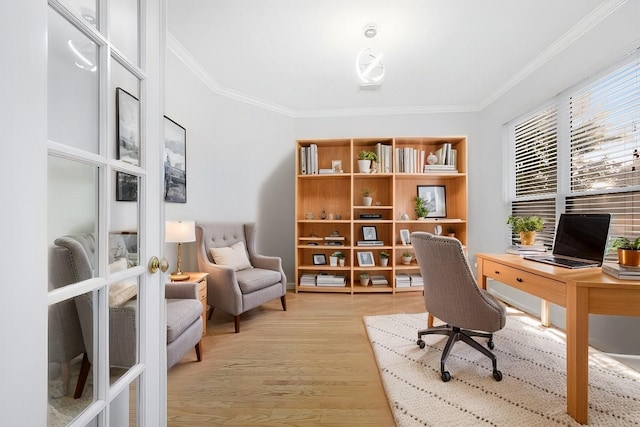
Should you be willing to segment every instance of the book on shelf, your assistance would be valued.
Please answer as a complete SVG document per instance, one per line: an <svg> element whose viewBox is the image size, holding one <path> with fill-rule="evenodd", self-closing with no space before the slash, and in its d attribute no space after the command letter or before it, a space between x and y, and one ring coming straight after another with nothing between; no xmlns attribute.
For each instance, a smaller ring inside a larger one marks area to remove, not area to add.
<svg viewBox="0 0 640 427"><path fill-rule="evenodd" d="M370 280L371 278L371 284L374 286L381 285L379 286L384 286L388 285L388 281L384 275L371 275Z"/></svg>
<svg viewBox="0 0 640 427"><path fill-rule="evenodd" d="M405 273L397 273L395 276L396 284L396 288L399 288L410 287L411 283L411 280L409 275Z"/></svg>
<svg viewBox="0 0 640 427"><path fill-rule="evenodd" d="M336 172L333 169L329 168L321 168L318 170L319 174L333 174Z"/></svg>
<svg viewBox="0 0 640 427"><path fill-rule="evenodd" d="M382 219L382 214L368 213L362 213L360 214L359 215L359 219L367 219L371 220L376 219Z"/></svg>
<svg viewBox="0 0 640 427"><path fill-rule="evenodd" d="M533 245L511 245L506 248L505 252L511 254L515 254L524 256L525 255L534 255L543 253L547 252L547 248L542 244L535 244Z"/></svg>
<svg viewBox="0 0 640 427"><path fill-rule="evenodd" d="M316 282L317 286L344 286L346 283L346 276L342 275L318 274L316 277Z"/></svg>
<svg viewBox="0 0 640 427"><path fill-rule="evenodd" d="M361 241L357 241L357 246L381 246L385 243L381 240L365 240Z"/></svg>
<svg viewBox="0 0 640 427"><path fill-rule="evenodd" d="M424 284L422 276L418 273L411 273L413 274L409 274L410 280L410 286L423 286Z"/></svg>
<svg viewBox="0 0 640 427"><path fill-rule="evenodd" d="M304 146L300 148L300 166L301 168L300 173L304 175L308 175L319 174L317 152L317 144L311 144L308 146Z"/></svg>
<svg viewBox="0 0 640 427"><path fill-rule="evenodd" d="M392 173L391 163L392 157L391 152L392 146L380 143L376 143L375 150L378 157L379 173Z"/></svg>
<svg viewBox="0 0 640 427"><path fill-rule="evenodd" d="M329 241L343 241L345 240L345 236L335 235L331 235L324 237L324 240Z"/></svg>
<svg viewBox="0 0 640 427"><path fill-rule="evenodd" d="M606 262L602 265L602 272L609 275L619 279L632 280L640 280L640 267L634 267L622 266L618 263Z"/></svg>
<svg viewBox="0 0 640 427"><path fill-rule="evenodd" d="M316 275L314 274L302 274L300 278L300 285L303 286L316 286Z"/></svg>

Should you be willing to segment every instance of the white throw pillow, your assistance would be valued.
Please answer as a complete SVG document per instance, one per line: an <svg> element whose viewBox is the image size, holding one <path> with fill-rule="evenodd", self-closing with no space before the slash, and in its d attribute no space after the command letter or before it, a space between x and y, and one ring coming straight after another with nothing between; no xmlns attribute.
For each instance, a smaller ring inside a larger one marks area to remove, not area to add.
<svg viewBox="0 0 640 427"><path fill-rule="evenodd" d="M243 270L249 268L253 268L247 256L244 244L241 240L229 247L214 248L210 248L210 252L216 264L225 265L234 268L235 271Z"/></svg>
<svg viewBox="0 0 640 427"><path fill-rule="evenodd" d="M121 282L109 285L109 306L116 306L121 305L133 298L137 295L137 282ZM109 265L109 272L112 273L127 270L127 258L122 258Z"/></svg>

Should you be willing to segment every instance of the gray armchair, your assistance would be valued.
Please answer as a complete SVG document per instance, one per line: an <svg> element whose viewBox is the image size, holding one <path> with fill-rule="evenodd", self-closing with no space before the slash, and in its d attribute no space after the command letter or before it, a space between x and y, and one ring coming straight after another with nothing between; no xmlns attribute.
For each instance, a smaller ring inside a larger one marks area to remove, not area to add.
<svg viewBox="0 0 640 427"><path fill-rule="evenodd" d="M450 373L445 369L445 362L455 343L460 340L466 343L491 359L494 379L499 382L502 378L502 374L497 368L496 356L489 350L494 348L493 333L503 328L506 321L506 308L486 291L478 287L462 248L460 241L454 238L437 236L424 232L413 232L410 237L424 283L424 293L425 307L430 314L447 324L419 331L417 343L422 349L426 345L422 337L429 334L440 334L449 336L441 357L441 378L445 383L451 379ZM488 350L472 338L481 337L488 339Z"/></svg>
<svg viewBox="0 0 640 427"><path fill-rule="evenodd" d="M191 348L195 348L197 360L201 361L202 313L202 306L198 298L196 283L177 284L171 283L165 286L167 329L167 370L181 359ZM55 240L55 246L51 249L54 262L50 267L53 277L66 277L69 284L93 278L94 270L93 256L94 252L93 236L89 234L80 234L61 237ZM130 300L122 304L110 307L109 311L110 343L109 362L111 366L128 368L134 365L137 359L136 319L137 311L137 300ZM75 328L67 328L77 334L80 330L84 346L83 360L74 397L79 398L82 394L93 357L93 297L90 292L75 298L75 306L77 313L75 317L69 312ZM64 336L49 336L54 340L64 340Z"/></svg>
<svg viewBox="0 0 640 427"><path fill-rule="evenodd" d="M207 277L208 303L211 308L209 319L215 307L234 316L236 334L240 331L240 314L276 298L280 298L283 310L286 310L286 278L280 257L265 256L256 253L255 245L256 231L255 224L229 223L209 223L196 225L196 236L198 267L200 271L209 273ZM211 248L229 248L238 243L243 242L249 263L237 269L227 264L216 263L211 252Z"/></svg>

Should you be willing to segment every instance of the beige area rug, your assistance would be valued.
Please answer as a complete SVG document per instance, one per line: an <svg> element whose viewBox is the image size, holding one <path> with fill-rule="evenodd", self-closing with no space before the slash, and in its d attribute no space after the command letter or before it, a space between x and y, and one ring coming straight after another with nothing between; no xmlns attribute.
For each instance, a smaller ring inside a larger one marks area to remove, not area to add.
<svg viewBox="0 0 640 427"><path fill-rule="evenodd" d="M506 327L494 335L495 351L504 380L497 382L492 378L491 360L462 342L456 343L445 366L453 378L446 384L440 380L440 357L447 338L443 336L427 335L423 337L428 346L421 350L416 343L418 330L426 327L427 313L369 316L363 318L377 362L388 399L398 426L528 426L579 425L566 412L565 339L563 333L555 329L541 327L538 320L510 309ZM640 426L640 373L590 348L589 365L589 426Z"/></svg>

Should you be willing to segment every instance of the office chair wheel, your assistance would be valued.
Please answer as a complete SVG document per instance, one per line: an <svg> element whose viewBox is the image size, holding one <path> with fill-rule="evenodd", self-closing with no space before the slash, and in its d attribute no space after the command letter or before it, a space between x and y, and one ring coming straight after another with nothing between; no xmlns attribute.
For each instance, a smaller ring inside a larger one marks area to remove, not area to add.
<svg viewBox="0 0 640 427"><path fill-rule="evenodd" d="M487 343L487 347L491 350L493 350L495 346L494 341L490 339Z"/></svg>
<svg viewBox="0 0 640 427"><path fill-rule="evenodd" d="M500 381L502 380L502 375L501 371L497 370L494 370L493 372L493 376L495 380L499 382Z"/></svg>
<svg viewBox="0 0 640 427"><path fill-rule="evenodd" d="M417 345L418 345L420 349L424 349L426 345L426 344L422 339L418 339L417 341Z"/></svg>
<svg viewBox="0 0 640 427"><path fill-rule="evenodd" d="M451 376L449 372L447 371L445 371L441 373L441 378L443 382L448 382L451 378Z"/></svg>

